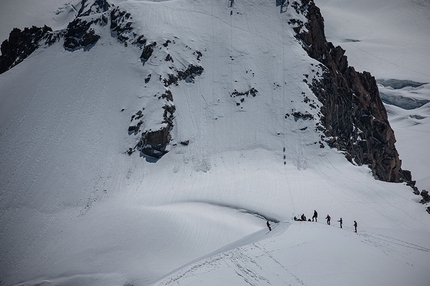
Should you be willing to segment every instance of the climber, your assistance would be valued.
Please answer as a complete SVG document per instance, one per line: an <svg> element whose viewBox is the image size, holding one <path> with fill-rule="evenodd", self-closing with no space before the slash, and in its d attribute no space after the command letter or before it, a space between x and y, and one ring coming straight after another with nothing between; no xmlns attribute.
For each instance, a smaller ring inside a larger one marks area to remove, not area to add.
<svg viewBox="0 0 430 286"><path fill-rule="evenodd" d="M327 214L326 221L327 219L327 224L330 225L330 222L331 218L329 214Z"/></svg>
<svg viewBox="0 0 430 286"><path fill-rule="evenodd" d="M316 223L317 221L318 214L316 210L314 210L314 213L312 219L312 223L314 220L314 218Z"/></svg>
<svg viewBox="0 0 430 286"><path fill-rule="evenodd" d="M270 231L271 231L271 227L269 222L268 220L266 224L269 230Z"/></svg>

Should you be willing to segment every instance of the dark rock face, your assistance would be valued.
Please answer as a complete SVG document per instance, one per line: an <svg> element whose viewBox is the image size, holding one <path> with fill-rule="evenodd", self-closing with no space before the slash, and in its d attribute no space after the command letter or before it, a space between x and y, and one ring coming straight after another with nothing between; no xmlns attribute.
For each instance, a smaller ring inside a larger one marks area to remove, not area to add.
<svg viewBox="0 0 430 286"><path fill-rule="evenodd" d="M116 36L118 40L126 46L130 44L137 46L140 48L145 45L147 40L144 35L140 35L136 34L133 30L133 23L131 14L123 10L118 7L116 7L111 10L110 15L110 23L111 35Z"/></svg>
<svg viewBox="0 0 430 286"><path fill-rule="evenodd" d="M49 45L55 42L59 38L53 33L51 28L45 25L44 27L37 27L33 26L30 28L26 28L22 31L16 27L11 31L8 39L4 41L1 45L0 68L0 74L3 73L21 62L37 49L41 44L45 44Z"/></svg>
<svg viewBox="0 0 430 286"><path fill-rule="evenodd" d="M178 85L178 81L186 80L184 81L193 83L196 76L200 76L203 73L204 69L202 66L199 66L191 64L184 70L179 70L177 71L177 75L173 74L168 74L168 79L163 79L163 81L166 88L172 84Z"/></svg>
<svg viewBox="0 0 430 286"><path fill-rule="evenodd" d="M230 92L230 97L244 96L248 97L248 95L252 95L250 96L255 97L257 95L258 91L258 90L252 87L248 90L243 92L238 92L240 91L234 90L231 94Z"/></svg>
<svg viewBox="0 0 430 286"><path fill-rule="evenodd" d="M160 158L168 152L166 148L172 138L170 132L174 126L173 121L176 108L172 103L166 103L163 107L164 110L163 115L163 119L162 123L164 126L157 130L148 130L143 132L139 141L135 148L144 154L156 158ZM139 128L140 125L136 127ZM130 127L129 130L130 133Z"/></svg>
<svg viewBox="0 0 430 286"><path fill-rule="evenodd" d="M92 14L96 14L105 12L110 8L110 4L105 0L92 0L94 1L88 0L82 0L81 3L81 7L78 12L78 17L87 16L88 16Z"/></svg>
<svg viewBox="0 0 430 286"><path fill-rule="evenodd" d="M154 47L158 44L155 42L152 43L144 46L142 53L140 57L143 62L146 62L151 56L154 50Z"/></svg>
<svg viewBox="0 0 430 286"><path fill-rule="evenodd" d="M339 46L335 47L332 43L326 41L324 30L324 21L319 9L312 0L302 0L302 6L295 2L294 8L305 15L308 20L306 24L298 20L289 23L295 25L296 37L301 41L304 48L310 56L320 62L323 73L322 77L309 84L314 93L323 104L321 111L323 116L321 121L326 130L326 135L332 138L328 143L333 147L345 152L348 159L358 165L368 164L371 169L375 178L380 180L392 182L412 181L404 177L399 156L394 144L396 140L387 118L387 112L380 98L375 78L368 72L359 73L352 67L348 66L347 57L344 55L345 51Z"/></svg>
<svg viewBox="0 0 430 286"><path fill-rule="evenodd" d="M234 91L230 93L230 97L235 99L236 106L240 107L242 109L244 108L240 105L243 104L245 102L245 98L248 98L249 96L254 97L256 97L258 93L258 90L255 88L253 87L245 91L237 91L235 88Z"/></svg>
<svg viewBox="0 0 430 286"><path fill-rule="evenodd" d="M94 29L90 26L98 21L91 21L89 22L78 18L69 23L64 38L64 45L63 43L64 48L70 50L74 50L91 46L96 44L100 37L100 36L95 33Z"/></svg>
<svg viewBox="0 0 430 286"><path fill-rule="evenodd" d="M424 198L421 201L421 203L425 204L426 203L430 202L430 196L428 192L429 191L423 190L422 189L421 196Z"/></svg>
<svg viewBox="0 0 430 286"><path fill-rule="evenodd" d="M152 131L152 130L144 132L140 141L138 144L138 148L141 152L145 154L153 157L158 158L162 157L166 152L166 147L170 140L170 126L168 125L158 130Z"/></svg>

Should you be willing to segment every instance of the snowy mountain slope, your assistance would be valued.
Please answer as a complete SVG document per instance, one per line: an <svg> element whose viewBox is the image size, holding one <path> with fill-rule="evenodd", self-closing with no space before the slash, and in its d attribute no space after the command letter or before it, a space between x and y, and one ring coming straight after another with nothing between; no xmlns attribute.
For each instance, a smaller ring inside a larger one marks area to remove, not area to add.
<svg viewBox="0 0 430 286"><path fill-rule="evenodd" d="M352 166L338 151L320 147L320 134L314 131L316 122L284 115L298 110L318 117L318 111L305 103L303 93L315 104L319 104L303 80L303 74L312 75L315 65L292 36L293 32L287 24L291 10L281 14L274 1L236 1L232 15L226 1L125 1L117 4L132 14L136 31L158 44L150 60L143 65L140 59L141 50L134 46L125 47L107 29L99 28L101 38L90 50L66 51L60 43L38 50L23 62L0 76L1 208L0 281L5 285L22 284L71 285L146 285L156 281L175 269L249 235L250 239L259 240L266 221L290 221L293 214L309 213L316 208L323 215L330 213L334 220L342 216L348 227L355 219L363 229L375 228L378 236L390 229L392 240L403 239L404 230L416 232L418 250L412 254L398 257L399 265L383 255L375 255L348 233L340 243L357 245L355 255L382 263L389 261L399 274L412 281L427 281L426 275L415 278L428 261L421 255L427 248L429 219L407 186L374 181L367 167ZM167 89L171 90L176 111L169 152L155 163L136 152L129 156L125 152L138 141L138 136L127 131L133 114L145 107L144 128L156 127L162 121L162 108L167 99L157 99ZM192 64L202 64L205 71L192 82L182 81L166 88L159 77L166 78L171 66L178 68ZM310 231L330 241L332 232L321 225L304 227L304 235L294 224L271 246L303 240ZM256 96L235 95L234 91L245 92L251 88L258 90ZM299 266L298 280L304 281L307 264ZM411 261L417 266L403 272L398 266ZM333 263L338 266L344 263L339 253ZM291 231L295 236L289 241L284 236ZM202 55L200 62L194 53L197 49ZM375 277L374 284L387 278ZM169 53L175 62L165 61ZM321 241L316 241L313 247L320 248ZM315 280L306 281L307 285L315 285ZM179 143L188 140L188 147ZM393 252L403 253L402 247Z"/></svg>

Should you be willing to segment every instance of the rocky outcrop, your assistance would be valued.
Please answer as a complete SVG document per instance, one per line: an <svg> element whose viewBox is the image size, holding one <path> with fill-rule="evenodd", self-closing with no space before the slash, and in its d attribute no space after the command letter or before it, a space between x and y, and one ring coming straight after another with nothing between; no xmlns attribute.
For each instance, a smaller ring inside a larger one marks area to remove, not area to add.
<svg viewBox="0 0 430 286"><path fill-rule="evenodd" d="M235 88L234 91L230 93L230 97L232 98L239 99L237 100L236 101L236 106L240 106L241 104L245 102L245 98L248 98L248 96L256 97L258 93L258 90L255 88L253 87L245 91L237 91Z"/></svg>
<svg viewBox="0 0 430 286"><path fill-rule="evenodd" d="M119 42L123 43L126 47L130 44L137 46L141 49L145 44L147 40L143 35L139 35L133 31L134 27L133 19L130 13L123 10L118 7L114 7L111 11L109 15L110 15L110 25L111 35L117 38Z"/></svg>
<svg viewBox="0 0 430 286"><path fill-rule="evenodd" d="M199 66L191 64L184 70L178 70L177 69L176 74L168 74L168 78L163 79L164 84L165 88L173 84L178 86L178 82L184 80L187 82L194 82L195 76L199 76L203 73L204 69L202 66Z"/></svg>
<svg viewBox="0 0 430 286"><path fill-rule="evenodd" d="M81 4L81 6L78 12L77 17L89 16L90 15L95 14L99 14L107 11L111 6L106 0L82 0L80 4Z"/></svg>
<svg viewBox="0 0 430 286"><path fill-rule="evenodd" d="M138 144L138 148L141 152L145 154L153 157L158 158L162 157L166 152L166 147L170 140L171 139L170 134L170 126L168 125L157 130L153 131L152 130L146 131L142 134L142 138Z"/></svg>
<svg viewBox="0 0 430 286"><path fill-rule="evenodd" d="M68 24L64 38L64 42L63 44L64 48L71 51L82 48L88 48L96 44L100 37L100 36L96 34L94 29L91 26L94 24L102 23L106 24L106 22L99 20L104 18L97 19L92 21L88 21L80 19L81 18L77 18Z"/></svg>
<svg viewBox="0 0 430 286"><path fill-rule="evenodd" d="M45 25L44 27L39 27L33 26L30 28L26 28L22 30L15 28L10 32L9 37L1 45L0 68L0 75L21 62L43 44L49 45L55 42L59 37L59 35L54 33L51 28Z"/></svg>
<svg viewBox="0 0 430 286"><path fill-rule="evenodd" d="M429 191L423 190L421 191L421 195L423 198L420 202L424 204L427 203L429 203L430 201L430 196L428 192Z"/></svg>
<svg viewBox="0 0 430 286"><path fill-rule="evenodd" d="M324 20L319 9L312 0L302 0L300 5L296 0L292 4L296 11L306 16L307 22L305 23L297 19L290 22L296 32L296 36L301 42L303 47L311 57L320 62L320 66L323 72L322 76L313 79L309 85L323 105L320 111L323 115L321 122L325 129L326 134L329 138L328 143L333 147L345 152L347 159L358 165L368 165L376 179L391 182L408 181L413 187L414 182L408 177L408 173L401 169L401 161L395 146L396 139L388 121L387 112L380 98L375 78L368 72L358 73L353 67L349 66L345 52L340 46L335 47L332 43L326 41L324 30Z"/></svg>
<svg viewBox="0 0 430 286"><path fill-rule="evenodd" d="M151 56L154 50L154 47L158 44L155 42L152 43L144 46L142 53L140 57L142 61L143 62L145 63Z"/></svg>
<svg viewBox="0 0 430 286"><path fill-rule="evenodd" d="M155 158L159 158L168 152L166 149L172 138L170 132L174 126L173 122L174 116L174 112L176 111L176 107L168 101L168 103L163 106L164 111L163 114L163 121L161 122L162 126L156 130L149 129L141 133L141 137L135 148L144 154ZM140 125L143 124L141 120L137 125L129 127L129 132L139 132ZM140 110L132 120L136 118L136 120L140 119L143 115ZM128 154L130 155L134 152L133 148L129 148Z"/></svg>

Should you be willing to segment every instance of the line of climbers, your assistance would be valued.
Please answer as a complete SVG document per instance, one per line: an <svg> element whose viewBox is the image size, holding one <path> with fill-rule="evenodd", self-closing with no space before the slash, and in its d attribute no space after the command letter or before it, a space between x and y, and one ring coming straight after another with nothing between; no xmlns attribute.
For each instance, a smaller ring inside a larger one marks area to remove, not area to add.
<svg viewBox="0 0 430 286"><path fill-rule="evenodd" d="M294 217L294 221L302 221L317 222L318 217L318 213L315 209L312 218L312 220L310 219L307 220L305 215L303 213L298 219L295 215ZM327 225L330 225L331 219L331 217L328 213L325 219L326 219ZM357 234L357 223L354 219L353 227L354 225L354 230ZM339 222L340 226L341 229L343 225L343 219L341 218L336 222ZM269 222L268 220L266 224L270 232L272 230Z"/></svg>
<svg viewBox="0 0 430 286"><path fill-rule="evenodd" d="M298 219L295 215L294 217L294 221L302 221L317 222L318 216L318 214L316 210L314 210L314 213L312 217L312 221L311 219L307 219L305 215L303 213ZM326 219L327 225L330 225L331 219L331 217L328 213L325 219ZM354 225L354 230L357 234L357 223L354 219L353 227ZM343 219L341 218L336 222L340 222L339 223L341 229L343 225Z"/></svg>

